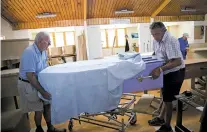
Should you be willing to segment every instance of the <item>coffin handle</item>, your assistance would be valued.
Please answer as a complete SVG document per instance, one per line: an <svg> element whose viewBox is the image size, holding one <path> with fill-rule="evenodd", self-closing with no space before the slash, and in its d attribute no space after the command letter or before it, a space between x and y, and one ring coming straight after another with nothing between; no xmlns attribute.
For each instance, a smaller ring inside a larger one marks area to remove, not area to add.
<svg viewBox="0 0 207 132"><path fill-rule="evenodd" d="M142 77L143 76L139 77L136 79L140 82L141 82L145 79L152 79L152 76L148 76Z"/></svg>

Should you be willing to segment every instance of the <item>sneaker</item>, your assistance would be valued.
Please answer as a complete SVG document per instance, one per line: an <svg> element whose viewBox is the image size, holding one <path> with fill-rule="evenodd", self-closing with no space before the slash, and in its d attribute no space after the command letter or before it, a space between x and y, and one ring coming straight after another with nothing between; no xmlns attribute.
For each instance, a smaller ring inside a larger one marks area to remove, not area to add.
<svg viewBox="0 0 207 132"><path fill-rule="evenodd" d="M156 132L173 132L173 131L171 127L172 126L168 127L166 125L162 125Z"/></svg>
<svg viewBox="0 0 207 132"><path fill-rule="evenodd" d="M164 124L165 123L164 119L160 119L159 117L157 117L153 118L153 119L148 121L148 124L151 126L160 126Z"/></svg>
<svg viewBox="0 0 207 132"><path fill-rule="evenodd" d="M66 132L66 129L59 129L55 128L52 126L46 131L49 132Z"/></svg>

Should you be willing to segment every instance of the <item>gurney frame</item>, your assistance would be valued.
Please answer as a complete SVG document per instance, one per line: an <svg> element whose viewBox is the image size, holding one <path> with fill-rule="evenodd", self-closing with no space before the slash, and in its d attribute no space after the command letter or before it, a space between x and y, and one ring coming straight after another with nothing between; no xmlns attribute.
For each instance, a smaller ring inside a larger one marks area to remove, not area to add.
<svg viewBox="0 0 207 132"><path fill-rule="evenodd" d="M93 114L84 113L80 115L76 118L71 118L69 122L68 127L69 131L72 131L73 127L73 120L77 120L81 125L81 122L83 122L92 124L112 129L117 130L120 132L125 132L125 130L129 124L132 125L136 124L137 120L136 114L131 108L131 106L135 103L137 95L133 94L124 93L121 99L122 100L128 100L128 102L124 102L119 104L119 106L115 109L110 111ZM99 115L103 116L109 119L107 120L109 121L104 121L99 119L95 119L95 116L99 116ZM128 117L128 121L125 122L124 120L124 116ZM121 116L121 121L118 121L118 120L117 116Z"/></svg>

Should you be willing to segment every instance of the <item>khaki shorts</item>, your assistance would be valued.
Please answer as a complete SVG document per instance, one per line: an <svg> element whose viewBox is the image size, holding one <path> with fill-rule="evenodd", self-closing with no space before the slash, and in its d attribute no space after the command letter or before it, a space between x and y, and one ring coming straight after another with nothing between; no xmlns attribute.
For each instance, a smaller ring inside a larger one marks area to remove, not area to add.
<svg viewBox="0 0 207 132"><path fill-rule="evenodd" d="M34 111L43 111L43 105L49 104L47 103L49 102L45 102L41 100L38 96L38 94L37 90L33 87L32 87L30 83L24 82L20 80L18 80L18 87L20 98L20 108L24 111L22 112L26 113Z"/></svg>

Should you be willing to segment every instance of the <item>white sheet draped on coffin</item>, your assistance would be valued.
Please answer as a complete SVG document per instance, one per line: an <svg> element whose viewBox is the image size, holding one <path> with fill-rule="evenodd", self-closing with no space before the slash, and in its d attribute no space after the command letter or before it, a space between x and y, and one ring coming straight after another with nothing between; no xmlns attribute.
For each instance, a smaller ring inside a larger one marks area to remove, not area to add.
<svg viewBox="0 0 207 132"><path fill-rule="evenodd" d="M131 60L121 60L116 56L110 57L105 59L97 60L82 61L73 63L68 63L52 66L47 68L38 74L38 79L43 88L47 91L52 95L51 106L51 118L53 124L61 123L64 122L70 118L75 117L84 112L90 113L94 113L106 111L114 109L118 106L122 94L123 84L124 80L128 79L134 76L140 72L145 69L145 63L141 59L139 54L140 59L135 62Z"/></svg>

